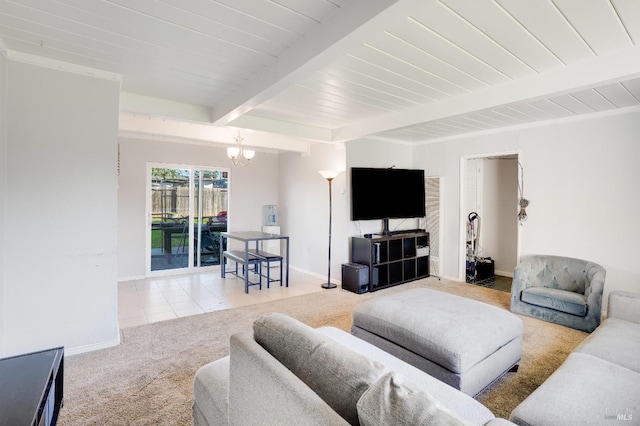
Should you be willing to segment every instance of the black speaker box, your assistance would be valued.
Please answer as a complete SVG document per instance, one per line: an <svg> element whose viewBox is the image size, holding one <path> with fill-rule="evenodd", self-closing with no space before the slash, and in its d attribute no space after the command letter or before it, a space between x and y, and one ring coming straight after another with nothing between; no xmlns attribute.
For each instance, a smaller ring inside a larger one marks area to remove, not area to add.
<svg viewBox="0 0 640 426"><path fill-rule="evenodd" d="M367 292L369 284L369 270L368 266L354 263L342 264L342 288L349 291L359 294Z"/></svg>

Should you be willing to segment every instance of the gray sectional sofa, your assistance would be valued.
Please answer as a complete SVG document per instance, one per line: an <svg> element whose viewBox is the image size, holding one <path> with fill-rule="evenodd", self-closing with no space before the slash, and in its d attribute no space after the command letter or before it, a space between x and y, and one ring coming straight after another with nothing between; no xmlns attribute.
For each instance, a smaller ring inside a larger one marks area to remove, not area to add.
<svg viewBox="0 0 640 426"><path fill-rule="evenodd" d="M597 426L609 424L640 425L640 349L640 294L616 291L610 293L608 306L607 319L571 353L564 363L539 387L514 409L510 417L511 421L522 426L533 425L566 425Z"/></svg>
<svg viewBox="0 0 640 426"><path fill-rule="evenodd" d="M193 414L194 425L343 425L352 424L373 425L412 424L497 426L511 423L503 419L498 419L478 401L372 345L334 327L312 328L282 314L271 314L260 317L254 324L254 332L233 335L230 342L230 356L213 362L199 369L195 376Z"/></svg>
<svg viewBox="0 0 640 426"><path fill-rule="evenodd" d="M640 294L613 292L609 295L608 318L570 354L562 366L512 412L509 420L496 418L489 410L473 398L370 344L333 327L311 328L283 314L272 314L260 317L254 324L254 331L232 336L230 356L203 366L194 377L193 425L342 425L346 424L377 425L403 424L464 425L567 425L640 424L640 322Z"/></svg>

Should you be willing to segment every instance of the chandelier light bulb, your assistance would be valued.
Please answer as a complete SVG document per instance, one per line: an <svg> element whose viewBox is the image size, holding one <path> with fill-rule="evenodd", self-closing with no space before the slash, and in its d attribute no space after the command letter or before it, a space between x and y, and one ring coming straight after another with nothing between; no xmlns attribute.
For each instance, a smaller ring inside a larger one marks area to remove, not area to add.
<svg viewBox="0 0 640 426"><path fill-rule="evenodd" d="M230 159L235 159L239 156L240 152L240 149L237 147L230 147L232 148L227 148L227 154Z"/></svg>

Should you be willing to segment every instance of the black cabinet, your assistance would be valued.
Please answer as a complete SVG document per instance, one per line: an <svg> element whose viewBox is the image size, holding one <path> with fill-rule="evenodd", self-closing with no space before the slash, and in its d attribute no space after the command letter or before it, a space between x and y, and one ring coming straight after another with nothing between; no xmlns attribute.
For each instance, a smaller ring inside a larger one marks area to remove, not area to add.
<svg viewBox="0 0 640 426"><path fill-rule="evenodd" d="M369 292L418 279L429 277L429 232L410 232L391 236L373 236L372 238L352 237L352 251L351 262L369 266Z"/></svg>
<svg viewBox="0 0 640 426"><path fill-rule="evenodd" d="M64 349L61 347L48 350L0 359L0 425L52 426L56 424L63 401Z"/></svg>

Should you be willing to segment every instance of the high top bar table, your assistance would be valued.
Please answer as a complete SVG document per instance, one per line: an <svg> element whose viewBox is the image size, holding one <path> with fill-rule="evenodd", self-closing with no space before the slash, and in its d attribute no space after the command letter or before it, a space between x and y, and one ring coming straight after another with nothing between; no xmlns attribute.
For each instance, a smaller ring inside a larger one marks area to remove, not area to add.
<svg viewBox="0 0 640 426"><path fill-rule="evenodd" d="M223 255L225 244L225 239L233 239L244 243L245 267L245 293L248 293L249 283L249 269L247 265L249 265L249 248L250 243L255 242L255 249L258 250L258 245L260 241L271 240L284 240L286 243L285 253L286 264L285 279L286 287L289 287L289 237L284 235L274 234L255 231L241 231L239 232L222 232L220 235L220 248L221 270L221 276L224 277L224 268Z"/></svg>

